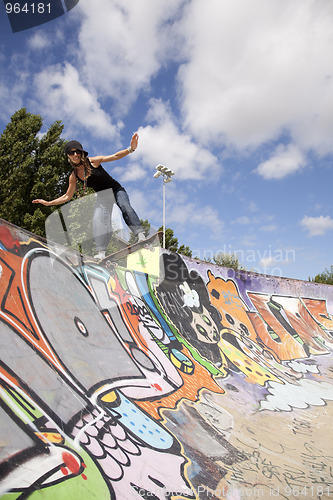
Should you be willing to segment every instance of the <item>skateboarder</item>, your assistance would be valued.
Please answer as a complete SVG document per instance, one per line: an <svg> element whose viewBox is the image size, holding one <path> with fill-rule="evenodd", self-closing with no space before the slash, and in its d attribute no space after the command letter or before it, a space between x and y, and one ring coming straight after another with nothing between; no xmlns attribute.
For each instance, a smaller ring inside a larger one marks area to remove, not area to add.
<svg viewBox="0 0 333 500"><path fill-rule="evenodd" d="M69 177L69 184L66 193L58 198L48 201L41 199L35 199L32 203L39 203L48 206L59 205L67 202L71 200L77 188L78 182L82 182L84 186L84 192L88 186L93 188L97 194L93 218L93 232L97 253L96 258L101 259L105 257L105 252L111 238L112 232L111 218L113 203L114 199L121 210L124 219L127 225L138 238L139 242L145 239L144 231L137 214L132 207L126 190L112 177L105 171L101 164L121 159L136 150L138 143L138 134L136 133L132 136L130 147L110 155L103 155L92 157L88 157L88 153L84 150L81 144L75 140L70 141L66 143L64 150L69 162L73 168L73 170ZM114 197L110 196L110 189L112 190Z"/></svg>

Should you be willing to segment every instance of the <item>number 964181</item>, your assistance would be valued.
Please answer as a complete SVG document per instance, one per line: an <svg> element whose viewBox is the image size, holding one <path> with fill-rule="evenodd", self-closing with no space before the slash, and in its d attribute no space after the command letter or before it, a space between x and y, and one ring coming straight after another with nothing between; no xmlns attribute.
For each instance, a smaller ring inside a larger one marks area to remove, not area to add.
<svg viewBox="0 0 333 500"><path fill-rule="evenodd" d="M6 5L6 13L9 14L51 14L51 3L45 4L40 2L36 3L32 2L33 3L28 3L21 4L17 2L13 3L8 2Z"/></svg>

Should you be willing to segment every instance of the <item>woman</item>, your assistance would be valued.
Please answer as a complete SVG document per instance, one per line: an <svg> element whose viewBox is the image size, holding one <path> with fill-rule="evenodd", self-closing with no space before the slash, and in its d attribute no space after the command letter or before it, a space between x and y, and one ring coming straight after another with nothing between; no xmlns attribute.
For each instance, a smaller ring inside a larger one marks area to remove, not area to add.
<svg viewBox="0 0 333 500"><path fill-rule="evenodd" d="M111 218L113 203L113 197L109 195L108 189L112 189L114 198L122 213L124 219L127 225L138 238L139 242L145 239L143 228L137 215L132 207L127 193L120 183L110 176L104 169L101 164L121 159L136 150L138 143L138 134L136 133L132 136L130 147L107 156L102 155L93 157L88 157L88 153L84 151L82 145L77 141L69 141L65 146L64 150L69 162L73 168L73 170L69 177L69 184L66 193L58 198L48 201L41 199L35 199L32 203L39 203L48 206L63 204L71 200L77 189L78 182L84 183L84 192L87 186L93 188L97 192L97 196L93 218L93 232L97 253L96 258L101 259L105 257L105 252L111 238L112 232Z"/></svg>

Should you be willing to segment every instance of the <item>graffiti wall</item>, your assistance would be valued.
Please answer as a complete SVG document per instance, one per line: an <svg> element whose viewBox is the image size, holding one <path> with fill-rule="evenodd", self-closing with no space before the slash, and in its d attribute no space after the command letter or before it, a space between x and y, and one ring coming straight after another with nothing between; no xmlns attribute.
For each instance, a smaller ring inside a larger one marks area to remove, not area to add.
<svg viewBox="0 0 333 500"><path fill-rule="evenodd" d="M48 498L93 499L237 499L249 497L264 498L333 498L332 402L333 398L333 287L234 271L190 259L155 248L144 249L119 260L110 258L99 263L74 251L62 250L0 220L0 427L0 499Z"/></svg>

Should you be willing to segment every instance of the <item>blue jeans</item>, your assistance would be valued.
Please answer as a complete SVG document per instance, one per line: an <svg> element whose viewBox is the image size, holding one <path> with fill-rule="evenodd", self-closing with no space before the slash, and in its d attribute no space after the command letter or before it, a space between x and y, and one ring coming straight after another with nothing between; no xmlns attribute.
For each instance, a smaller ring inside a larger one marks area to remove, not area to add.
<svg viewBox="0 0 333 500"><path fill-rule="evenodd" d="M130 204L129 197L125 189L121 189L114 194L112 190L108 190L97 192L97 197L94 210L93 221L93 233L97 251L106 250L112 235L112 223L111 219L113 206L115 202L120 209L125 222L132 232L136 235L143 230L140 220L137 214Z"/></svg>

